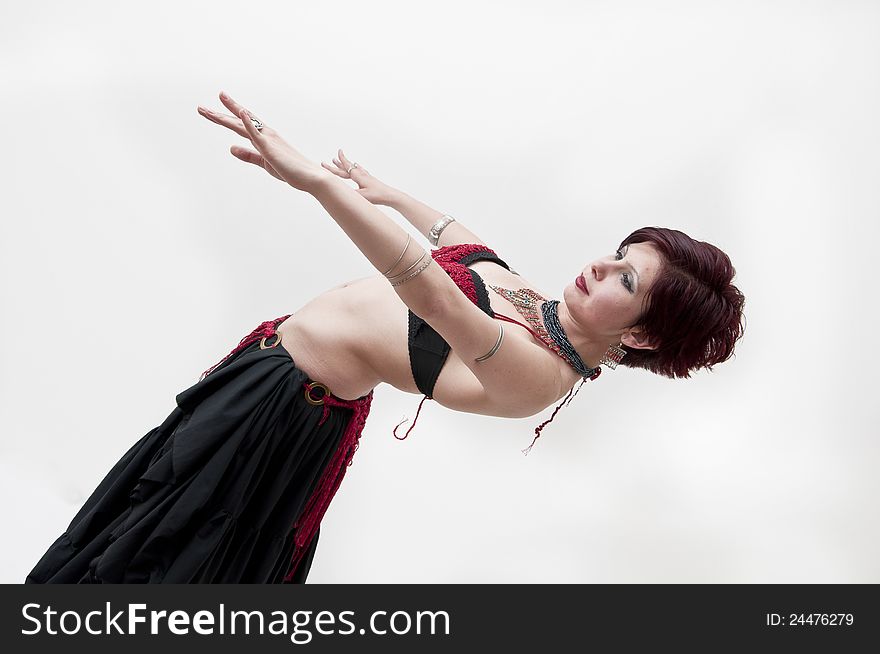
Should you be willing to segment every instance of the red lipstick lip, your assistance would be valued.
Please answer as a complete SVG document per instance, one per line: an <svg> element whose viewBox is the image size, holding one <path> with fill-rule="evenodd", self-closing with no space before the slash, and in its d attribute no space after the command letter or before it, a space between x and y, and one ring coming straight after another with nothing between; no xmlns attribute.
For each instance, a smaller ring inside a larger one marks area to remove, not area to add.
<svg viewBox="0 0 880 654"><path fill-rule="evenodd" d="M575 279L576 286L577 285L585 294L589 295L583 275L582 275Z"/></svg>

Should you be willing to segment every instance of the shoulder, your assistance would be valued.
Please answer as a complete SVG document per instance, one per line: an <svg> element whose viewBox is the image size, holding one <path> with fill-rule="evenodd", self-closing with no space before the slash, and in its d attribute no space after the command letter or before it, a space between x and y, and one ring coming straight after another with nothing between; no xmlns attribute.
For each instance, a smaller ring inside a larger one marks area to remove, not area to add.
<svg viewBox="0 0 880 654"><path fill-rule="evenodd" d="M463 294L459 293L450 297L441 309L426 320L445 340L479 382L481 399L494 415L506 417L529 417L541 411L558 399L563 383L562 373L555 354L535 341L531 334L504 320L490 317ZM500 336L501 342L497 350L488 358L481 361L476 360L493 349Z"/></svg>

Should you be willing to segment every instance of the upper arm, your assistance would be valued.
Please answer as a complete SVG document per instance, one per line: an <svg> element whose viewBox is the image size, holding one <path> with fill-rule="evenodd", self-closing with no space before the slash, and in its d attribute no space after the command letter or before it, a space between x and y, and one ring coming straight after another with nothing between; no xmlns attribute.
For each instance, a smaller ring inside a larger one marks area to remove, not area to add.
<svg viewBox="0 0 880 654"><path fill-rule="evenodd" d="M438 241L437 247L444 247L461 244L480 244L489 247L485 242L481 240L472 232L462 224L455 221L447 226L442 232ZM519 276L519 273L510 268L511 273Z"/></svg>
<svg viewBox="0 0 880 654"><path fill-rule="evenodd" d="M510 335L510 329L523 329L516 325L491 318L456 287L456 292L447 297L426 321L452 348L479 381L484 404L493 415L504 417L528 417L536 414L558 399L561 382L559 368L546 352L531 342ZM505 334L499 349L489 358L479 362L474 360L490 351L498 339L500 324L504 324Z"/></svg>
<svg viewBox="0 0 880 654"><path fill-rule="evenodd" d="M441 233L436 247L443 247L460 244L476 244L487 245L462 224L457 221L453 221L446 226Z"/></svg>

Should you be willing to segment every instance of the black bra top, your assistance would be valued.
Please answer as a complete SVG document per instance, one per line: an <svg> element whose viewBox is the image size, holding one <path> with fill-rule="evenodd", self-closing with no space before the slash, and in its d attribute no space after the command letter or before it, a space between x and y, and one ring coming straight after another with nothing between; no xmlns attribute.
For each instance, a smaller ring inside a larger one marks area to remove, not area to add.
<svg viewBox="0 0 880 654"><path fill-rule="evenodd" d="M409 310L408 315L409 326L408 345L412 374L418 388L427 398L432 398L435 383L451 349L450 345L424 320ZM468 269L472 278L479 308L493 318L494 314L491 308L487 289L483 280L475 271ZM492 252L476 251L461 257L457 262L466 266L479 260L490 260L510 270L509 266Z"/></svg>

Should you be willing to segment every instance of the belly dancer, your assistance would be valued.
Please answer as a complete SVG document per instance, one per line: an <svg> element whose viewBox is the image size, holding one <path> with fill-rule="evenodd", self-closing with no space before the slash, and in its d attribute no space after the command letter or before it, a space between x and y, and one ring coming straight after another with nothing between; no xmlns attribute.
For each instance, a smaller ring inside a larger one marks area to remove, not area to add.
<svg viewBox="0 0 880 654"><path fill-rule="evenodd" d="M229 114L198 107L199 114L245 139L251 147L232 146L231 154L318 201L378 272L322 294L297 312L259 323L233 350L176 397L176 406L166 420L130 447L27 576L26 583L305 583L317 545L321 520L352 461L370 409L374 387L382 382L423 397L415 418L428 398L455 411L510 418L531 417L560 401L550 418L537 427L526 453L577 388L622 364L675 379L728 360L742 332L744 297L732 282L735 271L724 251L671 228L646 227L627 235L610 254L583 264L555 300L534 287L461 223L382 182L339 151L332 164L312 162L227 94L219 95ZM437 250L420 247L375 205L397 209Z"/></svg>

